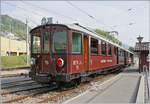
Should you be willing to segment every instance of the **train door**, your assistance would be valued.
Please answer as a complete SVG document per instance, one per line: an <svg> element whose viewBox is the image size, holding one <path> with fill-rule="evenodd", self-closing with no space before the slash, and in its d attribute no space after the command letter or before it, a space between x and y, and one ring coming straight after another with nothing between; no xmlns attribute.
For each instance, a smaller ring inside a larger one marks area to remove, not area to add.
<svg viewBox="0 0 150 104"><path fill-rule="evenodd" d="M119 64L119 49L120 48L116 47L116 51L117 59L117 64Z"/></svg>
<svg viewBox="0 0 150 104"><path fill-rule="evenodd" d="M127 56L128 58L127 54L127 53L128 52L124 51L124 64L127 65L127 58L128 60Z"/></svg>
<svg viewBox="0 0 150 104"><path fill-rule="evenodd" d="M46 29L44 30L43 30L41 34L42 38L42 39L41 43L42 42L41 46L42 44L42 48L41 61L41 68L40 73L48 73L50 68L50 31L49 33L47 29Z"/></svg>
<svg viewBox="0 0 150 104"><path fill-rule="evenodd" d="M84 68L86 72L89 68L89 40L88 36L83 36L83 38L84 42L83 40L84 48Z"/></svg>

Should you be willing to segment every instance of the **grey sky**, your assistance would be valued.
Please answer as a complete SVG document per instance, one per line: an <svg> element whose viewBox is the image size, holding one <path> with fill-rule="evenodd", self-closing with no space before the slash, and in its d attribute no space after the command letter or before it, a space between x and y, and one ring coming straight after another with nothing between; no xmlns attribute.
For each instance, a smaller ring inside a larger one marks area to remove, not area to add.
<svg viewBox="0 0 150 104"><path fill-rule="evenodd" d="M66 1L2 1L2 14L7 14L20 20L24 21L27 17L29 21L29 25L33 27L39 24L40 24L42 16L43 17L53 17L54 19L54 24L57 20L60 23L72 23L77 22L81 24L82 25L87 26L93 28L99 28L107 31L111 31L114 30L119 32L119 39L124 43L133 46L135 45L136 39L137 36L140 35L144 37L144 41L149 41L149 22L150 24L149 17L150 19L149 10L150 2L148 1L70 1L71 5L70 3ZM94 19L93 19L87 15L94 16ZM76 7L71 6L72 3Z"/></svg>

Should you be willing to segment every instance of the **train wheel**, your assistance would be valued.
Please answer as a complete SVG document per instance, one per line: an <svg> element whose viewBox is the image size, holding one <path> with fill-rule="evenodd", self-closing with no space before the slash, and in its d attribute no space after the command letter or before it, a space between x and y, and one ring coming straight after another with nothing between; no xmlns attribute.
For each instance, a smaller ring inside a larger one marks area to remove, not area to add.
<svg viewBox="0 0 150 104"><path fill-rule="evenodd" d="M81 78L78 78L77 81L77 85L80 85L81 81Z"/></svg>
<svg viewBox="0 0 150 104"><path fill-rule="evenodd" d="M80 85L81 81L81 78L77 78L79 79L74 79L73 82L75 87L78 87L76 86Z"/></svg>
<svg viewBox="0 0 150 104"><path fill-rule="evenodd" d="M58 82L56 83L58 87L58 89L62 90L66 85L65 82Z"/></svg>
<svg viewBox="0 0 150 104"><path fill-rule="evenodd" d="M91 77L91 78L95 78L97 75L96 74L92 74Z"/></svg>

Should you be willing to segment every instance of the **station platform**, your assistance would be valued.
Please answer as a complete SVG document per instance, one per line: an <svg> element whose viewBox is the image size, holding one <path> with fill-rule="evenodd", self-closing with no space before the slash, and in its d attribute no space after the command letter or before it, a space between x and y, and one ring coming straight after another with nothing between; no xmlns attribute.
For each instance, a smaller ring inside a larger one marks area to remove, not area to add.
<svg viewBox="0 0 150 104"><path fill-rule="evenodd" d="M78 96L75 97L63 103L66 104L76 104L83 103L81 104L87 103L91 104L98 103L145 103L145 92L146 94L145 85L145 75L137 73L139 71L132 67L128 68L126 68L123 72L117 75L109 80L105 81L104 83L98 82L92 85L90 89L83 93Z"/></svg>

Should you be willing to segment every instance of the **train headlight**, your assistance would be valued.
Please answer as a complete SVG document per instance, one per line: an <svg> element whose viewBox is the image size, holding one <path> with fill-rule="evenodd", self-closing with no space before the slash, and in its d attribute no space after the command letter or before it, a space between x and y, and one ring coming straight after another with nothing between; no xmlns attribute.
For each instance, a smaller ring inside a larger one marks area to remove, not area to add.
<svg viewBox="0 0 150 104"><path fill-rule="evenodd" d="M64 64L64 60L62 58L58 58L57 61L57 65L58 67L62 67Z"/></svg>
<svg viewBox="0 0 150 104"><path fill-rule="evenodd" d="M31 62L30 63L31 65L35 65L35 58L31 58Z"/></svg>

